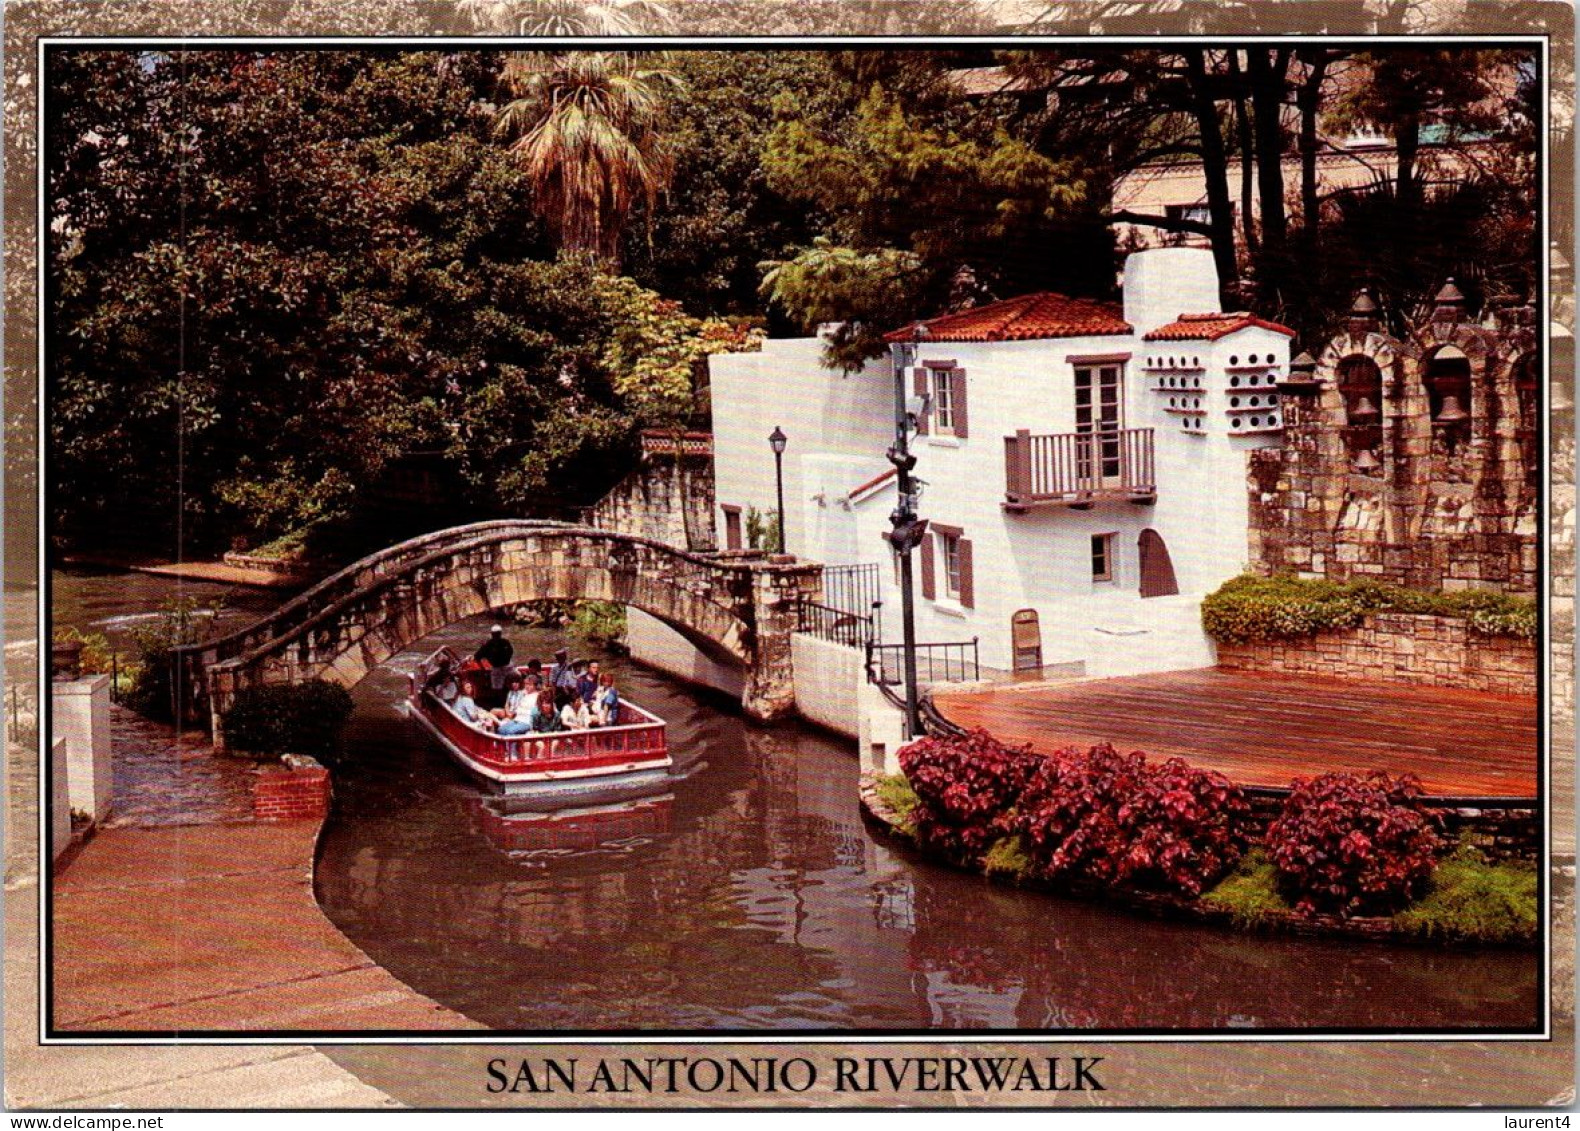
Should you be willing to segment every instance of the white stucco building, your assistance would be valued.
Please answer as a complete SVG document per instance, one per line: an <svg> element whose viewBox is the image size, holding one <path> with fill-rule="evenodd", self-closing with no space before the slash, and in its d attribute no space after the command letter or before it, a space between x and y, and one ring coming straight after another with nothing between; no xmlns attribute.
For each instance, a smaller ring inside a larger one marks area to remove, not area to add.
<svg viewBox="0 0 1580 1131"><path fill-rule="evenodd" d="M914 561L917 568L917 639L924 642L979 639L982 664L998 670L1056 668L1098 676L1210 665L1212 646L1199 627L1199 599L1247 565L1246 451L1280 442L1281 416L1273 383L1288 376L1290 330L1247 314L1220 314L1210 251L1167 247L1133 255L1126 265L1123 307L1042 292L925 320L920 343L909 325L894 332L906 392L931 398L912 448L923 488L918 509L931 526ZM768 341L760 353L715 356L711 373L719 546L741 546L750 509L766 515L776 509L774 458L767 437L777 425L789 437L783 460L787 550L831 565L881 561L884 637L899 636L898 580L884 536L896 501L895 478L884 453L893 441L895 394L892 361L878 361L849 376L820 365L821 341L810 339Z"/></svg>

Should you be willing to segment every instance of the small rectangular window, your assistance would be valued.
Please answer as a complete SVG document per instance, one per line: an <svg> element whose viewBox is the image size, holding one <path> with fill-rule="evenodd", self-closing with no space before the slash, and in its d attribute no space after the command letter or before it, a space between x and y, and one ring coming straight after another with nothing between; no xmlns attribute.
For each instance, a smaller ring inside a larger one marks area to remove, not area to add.
<svg viewBox="0 0 1580 1131"><path fill-rule="evenodd" d="M1091 558L1092 580L1096 582L1113 581L1114 569L1113 549L1115 535L1111 533L1091 535Z"/></svg>
<svg viewBox="0 0 1580 1131"><path fill-rule="evenodd" d="M945 591L949 598L959 600L961 593L961 538L959 534L940 534L941 548L944 565Z"/></svg>
<svg viewBox="0 0 1580 1131"><path fill-rule="evenodd" d="M952 384L953 380L951 369L934 367L929 370L930 385L933 399L932 414L935 430L940 433L952 433L954 429L954 401Z"/></svg>

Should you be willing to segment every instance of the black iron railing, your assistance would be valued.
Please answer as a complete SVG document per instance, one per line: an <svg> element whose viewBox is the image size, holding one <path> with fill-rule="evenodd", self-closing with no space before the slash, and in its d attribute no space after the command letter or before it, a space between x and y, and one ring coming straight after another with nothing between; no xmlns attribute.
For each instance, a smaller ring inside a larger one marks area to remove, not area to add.
<svg viewBox="0 0 1580 1131"><path fill-rule="evenodd" d="M831 608L866 616L881 599L880 563L825 566L822 576L823 594L821 603Z"/></svg>
<svg viewBox="0 0 1580 1131"><path fill-rule="evenodd" d="M824 640L854 648L866 648L875 642L874 617L802 599L799 603L797 611L797 631L815 636Z"/></svg>
<svg viewBox="0 0 1580 1131"><path fill-rule="evenodd" d="M923 685L941 682L966 682L980 679L979 647L977 637L967 642L919 643L915 645L918 682ZM902 685L904 677L904 644L874 644L867 648L867 666L869 681L885 687Z"/></svg>

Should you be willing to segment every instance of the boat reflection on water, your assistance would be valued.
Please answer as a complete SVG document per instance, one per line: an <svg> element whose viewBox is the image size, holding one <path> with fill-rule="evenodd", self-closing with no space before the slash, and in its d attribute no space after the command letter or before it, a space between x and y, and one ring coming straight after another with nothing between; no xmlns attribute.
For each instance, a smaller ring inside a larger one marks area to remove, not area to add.
<svg viewBox="0 0 1580 1131"><path fill-rule="evenodd" d="M670 834L673 794L666 794L593 807L545 811L522 799L477 794L467 799L466 808L476 831L493 849L515 860L592 853L628 853L657 843Z"/></svg>

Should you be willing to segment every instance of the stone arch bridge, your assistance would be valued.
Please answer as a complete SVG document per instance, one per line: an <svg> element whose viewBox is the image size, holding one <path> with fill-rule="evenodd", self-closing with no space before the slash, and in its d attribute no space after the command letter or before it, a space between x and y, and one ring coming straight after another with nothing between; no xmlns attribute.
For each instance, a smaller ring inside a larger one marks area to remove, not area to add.
<svg viewBox="0 0 1580 1131"><path fill-rule="evenodd" d="M255 623L227 635L175 650L176 681L186 717L197 719L206 708L214 725L216 746L224 746L220 717L242 688L323 678L348 687L418 640L458 620L542 599L595 599L639 608L672 626L708 654L738 663L746 672L743 707L753 717L766 721L794 711L794 689L791 644L800 598L818 599L822 565L775 558L694 554L651 539L582 526L532 520L503 520L478 523L431 533L380 551L332 575Z"/></svg>

